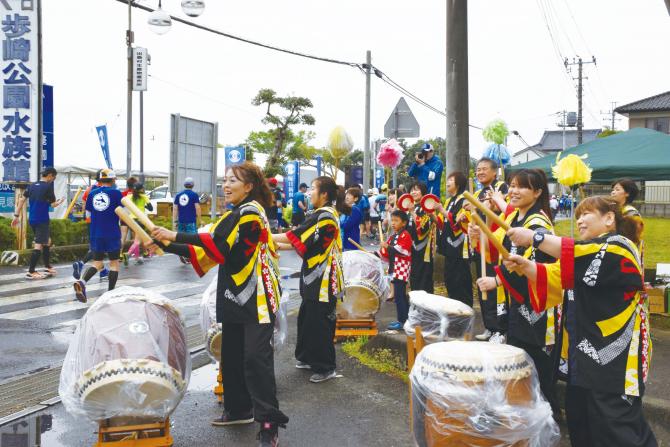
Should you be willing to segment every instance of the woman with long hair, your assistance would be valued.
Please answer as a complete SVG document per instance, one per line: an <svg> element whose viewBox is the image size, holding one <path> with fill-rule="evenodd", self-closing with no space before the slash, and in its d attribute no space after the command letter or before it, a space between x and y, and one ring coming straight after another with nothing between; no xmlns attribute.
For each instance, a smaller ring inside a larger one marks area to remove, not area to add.
<svg viewBox="0 0 670 447"><path fill-rule="evenodd" d="M531 286L531 304L535 312L563 303L563 340L567 345L567 364L566 415L572 446L656 446L657 442L642 412L642 400L651 357L651 339L649 331L649 316L645 309L642 274L637 246L639 239L639 227L632 216L623 216L620 204L611 197L597 196L584 199L576 209L577 225L581 240L560 237L523 228L513 228L506 234L517 247L531 245L554 258L560 258L560 263L542 264L516 254L504 263L507 269L525 275Z"/></svg>
<svg viewBox="0 0 670 447"><path fill-rule="evenodd" d="M272 341L275 317L278 309L281 293L278 264L267 218L264 209L272 205L273 196L260 169L253 163L245 162L228 168L224 182L224 192L227 203L232 205L208 231L194 234L174 232L164 228L157 228L152 233L153 239L177 242L167 246L166 250L188 258L200 277L217 265L223 266L218 271L217 300L217 321L224 324L221 353L223 373L225 379L223 416L211 422L217 426L252 423L255 419L262 426L259 434L260 446L276 446L279 428L288 422L288 417L280 411L277 400Z"/></svg>
<svg viewBox="0 0 670 447"><path fill-rule="evenodd" d="M555 338L558 312L552 307L540 312L533 312L527 278L518 275L497 262L498 256L497 250L491 244L487 251L496 259L495 276L478 278L477 283L480 289L484 292L503 286L506 293L498 294L498 317L503 334L499 341L506 339L508 344L524 349L533 360L538 373L541 389L555 414L560 414L560 409L556 395L554 365L556 359ZM512 174L509 184L510 203L504 208L505 212L501 216L513 228L524 228L543 234L553 234L554 230L551 217L547 179L543 171L536 169L522 169ZM532 244L524 245L514 245L501 227L494 234L508 251L534 261L547 263L554 262L554 258L536 249ZM502 202L499 207L506 205ZM475 231L475 238L479 234Z"/></svg>
<svg viewBox="0 0 670 447"><path fill-rule="evenodd" d="M473 306L473 294L472 281L467 244L465 242L467 233L463 227L462 223L465 217L465 213L461 212L465 199L463 194L467 186L467 177L459 171L454 171L447 176L446 188L450 197L443 206L440 202L436 211L443 215L443 220L438 221L438 248L445 257L444 266L444 279L449 297L460 301L470 306Z"/></svg>
<svg viewBox="0 0 670 447"><path fill-rule="evenodd" d="M409 211L409 221L408 230L413 239L412 260L410 283L411 290L423 290L429 293L433 293L434 289L433 270L433 265L435 251L436 221L434 214L426 212L421 205L421 200L427 192L427 187L425 183L421 182L415 182L410 188L410 194L414 201L414 205Z"/></svg>
<svg viewBox="0 0 670 447"><path fill-rule="evenodd" d="M336 324L336 301L344 295L344 283L342 265L342 242L340 234L339 213L347 211L342 195L338 193L338 186L332 178L321 175L312 182L310 196L314 211L306 217L304 222L289 232L274 236L277 242L290 244L303 259L299 286L302 299L298 317L297 340L295 355L298 369L310 369L313 373L309 380L314 383L320 383L336 377L336 360L333 342Z"/></svg>

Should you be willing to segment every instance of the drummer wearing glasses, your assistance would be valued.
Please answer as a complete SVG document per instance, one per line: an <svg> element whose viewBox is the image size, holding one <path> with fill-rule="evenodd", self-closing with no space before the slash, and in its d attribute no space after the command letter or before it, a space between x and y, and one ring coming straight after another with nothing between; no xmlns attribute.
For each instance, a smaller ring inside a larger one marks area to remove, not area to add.
<svg viewBox="0 0 670 447"><path fill-rule="evenodd" d="M170 231L164 228L157 228L151 233L154 239L178 242L165 247L167 251L189 258L196 272L201 276L217 265L224 266L218 270L217 307L217 319L224 327L221 352L223 373L225 379L223 415L212 422L215 427L251 423L255 420L260 423L259 446L276 446L278 441L278 428L288 422L289 418L280 411L276 395L272 341L275 319L281 295L277 258L265 210L273 204L273 196L260 169L252 163L246 162L228 169L224 182L225 199L233 206L206 232L193 234Z"/></svg>

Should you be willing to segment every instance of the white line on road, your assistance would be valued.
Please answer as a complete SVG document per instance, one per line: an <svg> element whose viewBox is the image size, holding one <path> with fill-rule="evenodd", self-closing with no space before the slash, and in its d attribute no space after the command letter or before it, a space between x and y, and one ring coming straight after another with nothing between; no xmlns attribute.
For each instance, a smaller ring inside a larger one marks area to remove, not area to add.
<svg viewBox="0 0 670 447"><path fill-rule="evenodd" d="M23 289L44 287L51 286L68 283L71 283L76 280L71 276L61 276L59 277L54 277L46 279L34 280L27 280L19 282L15 282L11 284L0 285L0 292L6 292L19 290Z"/></svg>
<svg viewBox="0 0 670 447"><path fill-rule="evenodd" d="M74 300L65 303L18 311L0 314L0 318L4 319L21 320L27 320L49 316L80 309L87 308L90 303L82 303ZM144 288L159 293L178 291L189 289L196 287L202 287L204 284L189 282L175 282L177 283L165 284L152 287ZM105 284L97 284L86 289L89 290L94 286L98 286L95 290L108 286Z"/></svg>
<svg viewBox="0 0 670 447"><path fill-rule="evenodd" d="M27 270L26 268L25 272L17 274L0 275L0 281L19 279L24 279L26 275ZM62 269L71 268L71 265L60 265L54 267L58 270ZM41 270L40 266L39 268L38 266L37 271Z"/></svg>

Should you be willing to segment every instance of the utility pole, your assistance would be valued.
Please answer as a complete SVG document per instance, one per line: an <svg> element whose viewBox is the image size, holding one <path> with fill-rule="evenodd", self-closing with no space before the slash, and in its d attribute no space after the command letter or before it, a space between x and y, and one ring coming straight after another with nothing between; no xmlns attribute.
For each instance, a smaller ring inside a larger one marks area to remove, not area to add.
<svg viewBox="0 0 670 447"><path fill-rule="evenodd" d="M447 0L446 6L446 122L447 172L459 171L469 176L469 133L468 68L467 2L462 0Z"/></svg>
<svg viewBox="0 0 670 447"><path fill-rule="evenodd" d="M363 173L363 192L367 191L370 187L370 169L371 165L370 161L370 113L371 91L371 52L369 49L366 53L366 64L364 67L366 71L366 87L365 110L364 150Z"/></svg>
<svg viewBox="0 0 670 447"><path fill-rule="evenodd" d="M132 70L133 63L132 56L132 51L133 37L131 17L132 17L132 0L128 0L128 29L126 33L127 52L128 68L127 73L128 77L127 82L127 149L126 172L126 178L131 177L132 147L132 79L133 75Z"/></svg>
<svg viewBox="0 0 670 447"><path fill-rule="evenodd" d="M596 59L594 55L591 61L584 62L581 57L578 57L576 61L574 57L572 62L570 63L566 57L564 63L565 67L569 71L568 67L572 65L578 65L578 77L576 78L578 81L577 93L578 101L577 124L577 144L581 145L583 141L583 79L589 79L583 77L583 64L587 64L591 63L596 64Z"/></svg>
<svg viewBox="0 0 670 447"><path fill-rule="evenodd" d="M601 115L603 115L607 117L607 118L610 122L610 129L613 131L617 130L615 129L616 121L620 121L620 118L616 118L616 114L615 110L617 102L611 102L611 110L606 112L601 111Z"/></svg>

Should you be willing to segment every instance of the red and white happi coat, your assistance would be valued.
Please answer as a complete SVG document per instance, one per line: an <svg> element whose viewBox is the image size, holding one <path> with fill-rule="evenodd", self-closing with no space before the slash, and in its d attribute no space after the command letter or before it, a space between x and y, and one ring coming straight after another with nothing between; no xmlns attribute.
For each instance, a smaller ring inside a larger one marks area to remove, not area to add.
<svg viewBox="0 0 670 447"><path fill-rule="evenodd" d="M381 257L389 262L389 269L393 279L405 281L409 281L411 271L412 247L412 238L410 234L407 230L403 230L399 233L392 234L387 240L388 248L381 248L380 253Z"/></svg>

